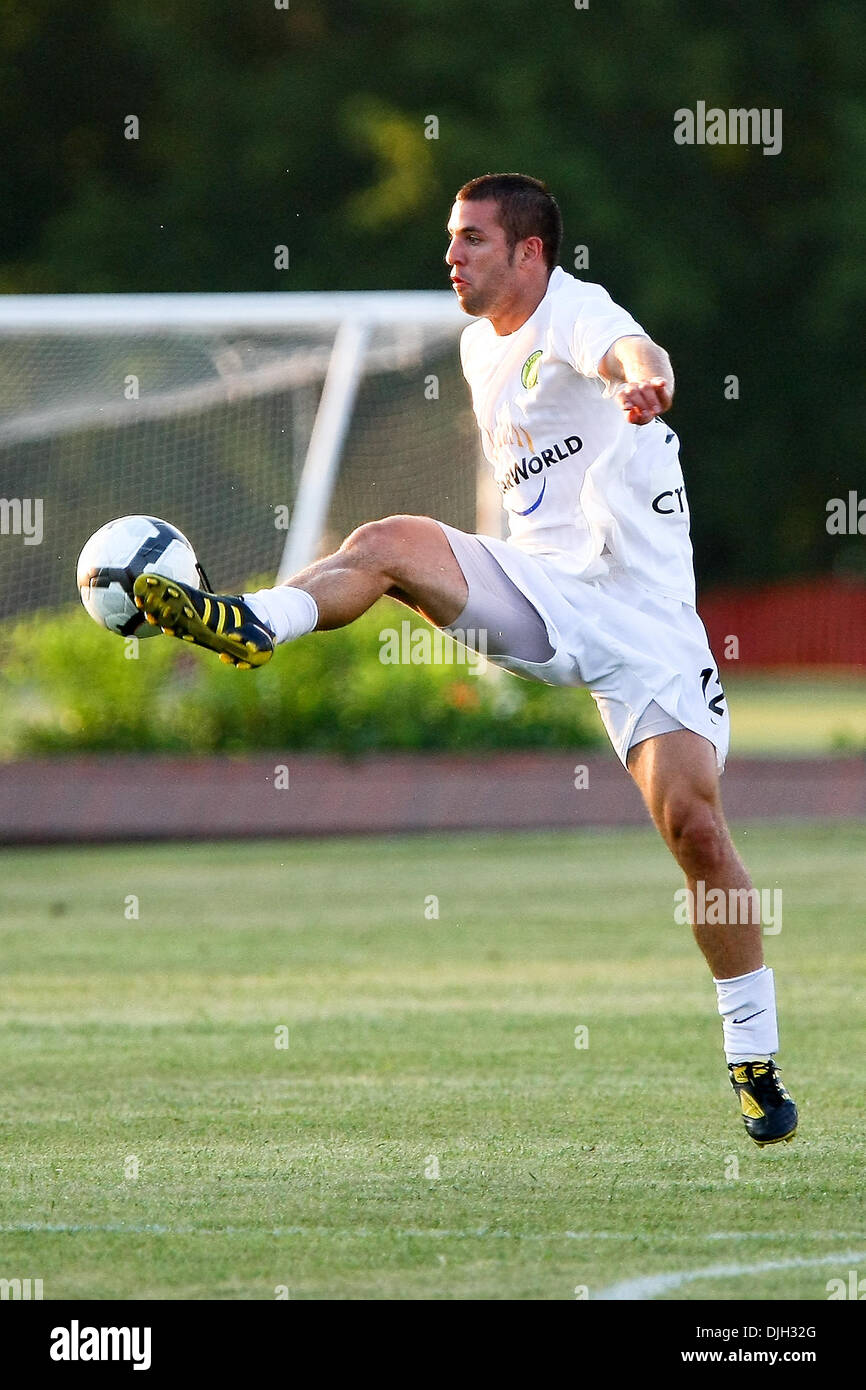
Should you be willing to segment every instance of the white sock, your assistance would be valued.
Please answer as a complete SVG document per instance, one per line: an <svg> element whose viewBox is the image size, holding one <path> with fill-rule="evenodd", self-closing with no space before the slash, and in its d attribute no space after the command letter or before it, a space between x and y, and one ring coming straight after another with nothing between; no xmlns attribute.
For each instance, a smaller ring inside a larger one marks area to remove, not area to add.
<svg viewBox="0 0 866 1390"><path fill-rule="evenodd" d="M725 1059L730 1063L769 1059L778 1049L779 1044L773 970L764 966L757 970L742 976L724 980L714 980L718 999L718 1011L723 1021Z"/></svg>
<svg viewBox="0 0 866 1390"><path fill-rule="evenodd" d="M241 595L260 620L270 628L277 644L290 641L314 631L318 621L318 610L315 600L304 590L286 585Z"/></svg>

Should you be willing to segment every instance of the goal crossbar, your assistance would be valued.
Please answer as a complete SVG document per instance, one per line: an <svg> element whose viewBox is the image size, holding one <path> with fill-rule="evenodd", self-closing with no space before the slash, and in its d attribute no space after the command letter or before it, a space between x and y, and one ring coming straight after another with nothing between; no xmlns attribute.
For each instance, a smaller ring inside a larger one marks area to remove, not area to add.
<svg viewBox="0 0 866 1390"><path fill-rule="evenodd" d="M362 321L368 324L411 324L457 330L467 321L450 291L356 291L348 292L306 292L133 294L0 295L0 336L73 332L78 334L132 331L138 335L227 331L265 332L297 327L334 329L347 320Z"/></svg>
<svg viewBox="0 0 866 1390"><path fill-rule="evenodd" d="M422 337L450 341L467 322L451 291L354 291L340 292L0 295L0 341L37 338L183 337L248 334L266 337L294 330L321 333L329 339L248 372L217 363L218 380L151 394L149 398L116 404L82 399L0 417L0 442L8 446L65 432L189 414L218 402L277 392L306 381L324 383L299 481L297 496L279 570L281 580L306 566L315 556L333 492L348 427L363 377L388 369L420 353ZM396 338L374 345L372 336L381 328L396 330Z"/></svg>

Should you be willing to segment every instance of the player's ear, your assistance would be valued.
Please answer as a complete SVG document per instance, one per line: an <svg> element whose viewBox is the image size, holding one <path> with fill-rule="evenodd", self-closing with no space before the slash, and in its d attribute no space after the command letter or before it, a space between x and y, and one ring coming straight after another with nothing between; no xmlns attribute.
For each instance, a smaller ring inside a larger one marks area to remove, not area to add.
<svg viewBox="0 0 866 1390"><path fill-rule="evenodd" d="M541 238L533 235L524 239L520 244L521 250L521 261L526 264L534 264L544 258L544 246Z"/></svg>

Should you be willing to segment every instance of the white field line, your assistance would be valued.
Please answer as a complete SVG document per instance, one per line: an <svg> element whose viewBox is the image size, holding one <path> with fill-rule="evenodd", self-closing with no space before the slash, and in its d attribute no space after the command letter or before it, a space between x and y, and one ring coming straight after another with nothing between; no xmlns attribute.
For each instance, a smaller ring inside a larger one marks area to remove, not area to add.
<svg viewBox="0 0 866 1390"><path fill-rule="evenodd" d="M866 1250L811 1257L799 1257L748 1264L718 1264L700 1269L643 1276L620 1282L604 1289L594 1296L600 1300L623 1300L638 1301L651 1300L661 1294L701 1279L714 1278L737 1278L749 1275L789 1269L833 1265L839 1267L848 1267L866 1259Z"/></svg>

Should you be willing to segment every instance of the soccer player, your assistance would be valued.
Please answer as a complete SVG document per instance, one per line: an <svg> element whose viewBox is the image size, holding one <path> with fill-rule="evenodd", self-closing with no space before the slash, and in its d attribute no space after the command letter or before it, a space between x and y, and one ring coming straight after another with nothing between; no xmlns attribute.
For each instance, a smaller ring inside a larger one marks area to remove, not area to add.
<svg viewBox="0 0 866 1390"><path fill-rule="evenodd" d="M459 190L451 212L446 260L459 305L476 320L462 333L461 358L481 436L509 520L509 540L468 534L425 516L396 515L361 525L339 548L278 587L240 596L213 595L152 574L135 582L136 603L165 631L211 649L240 667L259 666L270 658L275 644L351 623L384 594L395 597L446 631L484 633L487 658L517 674L552 684L589 686L611 742L642 793L651 817L686 878L690 903L752 904L750 879L730 839L718 790L729 738L729 718L718 670L696 608L688 507L676 436L661 417L673 403L674 379L668 355L601 286L576 280L557 265L562 233L560 209L543 183L519 174L476 177ZM798 1114L773 1061L778 1041L773 971L764 965L759 914L732 912L711 923L692 910L694 935L714 978L730 1077L750 1137L760 1146L793 1138Z"/></svg>

